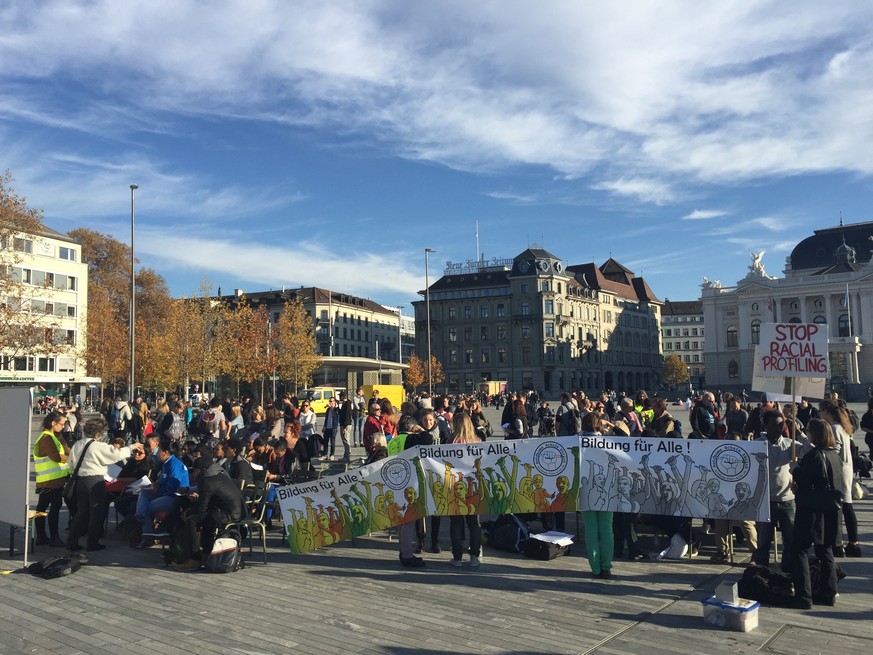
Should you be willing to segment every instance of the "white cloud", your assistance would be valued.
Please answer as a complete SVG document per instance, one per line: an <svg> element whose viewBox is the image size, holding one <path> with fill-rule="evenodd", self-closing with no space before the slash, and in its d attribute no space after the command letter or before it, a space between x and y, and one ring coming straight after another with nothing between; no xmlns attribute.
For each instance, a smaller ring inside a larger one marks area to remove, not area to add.
<svg viewBox="0 0 873 655"><path fill-rule="evenodd" d="M674 199L674 194L670 187L654 179L628 178L622 178L615 180L602 182L592 185L592 189L605 191L619 195L633 198L640 201L660 205L666 204Z"/></svg>
<svg viewBox="0 0 873 655"><path fill-rule="evenodd" d="M681 218L684 220L704 220L726 216L728 212L721 210L704 210L696 209Z"/></svg>
<svg viewBox="0 0 873 655"><path fill-rule="evenodd" d="M413 297L418 290L424 287L423 276L412 270L406 262L417 261L418 254L394 252L339 252L319 242L303 240L273 245L254 239L242 231L210 232L184 227L177 228L169 239L166 230L147 227L137 231L137 254L144 254L155 260L162 271L194 270L220 281L222 275L268 288L302 285L344 290L362 297L385 297L388 293ZM363 275L363 271L384 271L384 275Z"/></svg>
<svg viewBox="0 0 873 655"><path fill-rule="evenodd" d="M201 3L165 0L128 6L101 0L87 3L26 3L4 9L6 35L0 44L0 88L7 97L14 80L64 77L84 87L72 106L51 110L51 97L35 90L20 104L6 103L0 115L116 135L130 129L165 129L160 114L219 115L329 128L349 134L367 134L403 156L433 160L466 170L488 170L516 163L547 165L570 180L608 167L599 187L652 204L671 201L676 183L721 182L822 171L873 172L867 145L873 135L867 109L873 99L867 73L873 66L873 46L863 27L873 22L873 7L851 1L794 3L790 13L778 2L700 5L696 3L592 5L446 2L437 7L375 2L222 4L203 12ZM128 107L142 115L125 128Z"/></svg>

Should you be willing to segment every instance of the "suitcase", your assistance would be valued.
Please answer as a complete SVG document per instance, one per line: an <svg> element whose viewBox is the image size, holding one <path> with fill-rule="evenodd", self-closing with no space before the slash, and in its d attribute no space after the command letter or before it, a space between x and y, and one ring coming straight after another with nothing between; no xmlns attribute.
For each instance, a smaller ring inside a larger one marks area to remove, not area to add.
<svg viewBox="0 0 873 655"><path fill-rule="evenodd" d="M568 554L570 550L570 545L563 546L533 538L527 538L522 544L522 550L525 556L534 559L548 561Z"/></svg>

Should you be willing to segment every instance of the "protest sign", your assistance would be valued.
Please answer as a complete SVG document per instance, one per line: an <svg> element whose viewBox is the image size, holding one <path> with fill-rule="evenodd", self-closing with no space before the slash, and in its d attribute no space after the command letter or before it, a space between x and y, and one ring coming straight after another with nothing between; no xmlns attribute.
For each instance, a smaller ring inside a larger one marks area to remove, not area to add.
<svg viewBox="0 0 873 655"><path fill-rule="evenodd" d="M431 515L500 514L511 512L563 512L576 510L579 485L579 437L555 438L425 446L405 450L382 461L337 475L277 489L282 514L288 529L288 544L292 552L299 553Z"/></svg>
<svg viewBox="0 0 873 655"><path fill-rule="evenodd" d="M758 347L755 347L753 373L751 389L758 392L766 392L771 400L779 402L794 402L799 403L803 397L810 398L824 398L826 378L822 377L766 377L761 374L761 359Z"/></svg>
<svg viewBox="0 0 873 655"><path fill-rule="evenodd" d="M813 323L808 324L796 323L768 323L761 325L758 370L762 377L804 377L809 378L826 377L828 373L828 357L827 326Z"/></svg>
<svg viewBox="0 0 873 655"><path fill-rule="evenodd" d="M586 436L580 438L582 467L582 478L580 484L580 505L582 510L607 511L702 518L769 521L769 489L766 445L762 442Z"/></svg>

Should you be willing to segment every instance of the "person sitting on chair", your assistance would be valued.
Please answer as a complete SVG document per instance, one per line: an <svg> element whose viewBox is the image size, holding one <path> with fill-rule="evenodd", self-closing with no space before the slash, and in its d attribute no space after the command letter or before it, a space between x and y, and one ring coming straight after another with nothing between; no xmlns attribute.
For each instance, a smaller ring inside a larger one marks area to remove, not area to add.
<svg viewBox="0 0 873 655"><path fill-rule="evenodd" d="M161 439L157 454L157 458L160 464L160 470L157 482L149 489L143 490L138 499L135 515L142 525L144 533L153 533L153 514L157 512L167 512L172 508L177 498L175 494L179 489L189 487L189 478L188 471L182 462L174 454L172 441L168 439ZM150 543L141 543L140 547L149 547Z"/></svg>

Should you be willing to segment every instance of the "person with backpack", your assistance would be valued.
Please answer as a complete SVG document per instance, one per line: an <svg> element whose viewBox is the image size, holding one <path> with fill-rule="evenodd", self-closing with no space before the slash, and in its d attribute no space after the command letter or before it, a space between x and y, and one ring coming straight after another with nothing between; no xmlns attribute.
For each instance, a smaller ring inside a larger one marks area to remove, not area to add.
<svg viewBox="0 0 873 655"><path fill-rule="evenodd" d="M557 432L557 436L570 436L580 434L581 426L581 416L579 411L573 403L568 393L565 392L561 394L561 403L555 414Z"/></svg>
<svg viewBox="0 0 873 655"><path fill-rule="evenodd" d="M213 461L212 451L207 445L201 445L196 448L199 457L195 459L192 474L197 485L197 492L189 494L187 499L191 506L182 512L183 525L178 528L184 530L182 551L172 554L177 569L198 569L212 549L216 536L217 530L231 522L241 520L246 512L245 502L238 483L230 478L225 469ZM173 537L171 537L171 550L173 550ZM188 552L184 553L186 547Z"/></svg>
<svg viewBox="0 0 873 655"><path fill-rule="evenodd" d="M161 438L169 438L175 443L180 443L182 439L184 428L184 421L183 414L185 409L183 403L179 401L175 401L172 406L170 411L165 414L158 425L157 432Z"/></svg>
<svg viewBox="0 0 873 655"><path fill-rule="evenodd" d="M217 397L213 397L209 404L209 409L200 414L199 422L201 427L201 433L207 439L217 441L225 439L229 430L228 423L224 414L221 409L221 400Z"/></svg>
<svg viewBox="0 0 873 655"><path fill-rule="evenodd" d="M108 427L110 434L115 437L119 437L129 441L131 432L133 417L133 413L127 401L127 395L121 394L115 402L110 406L110 415L108 421Z"/></svg>

